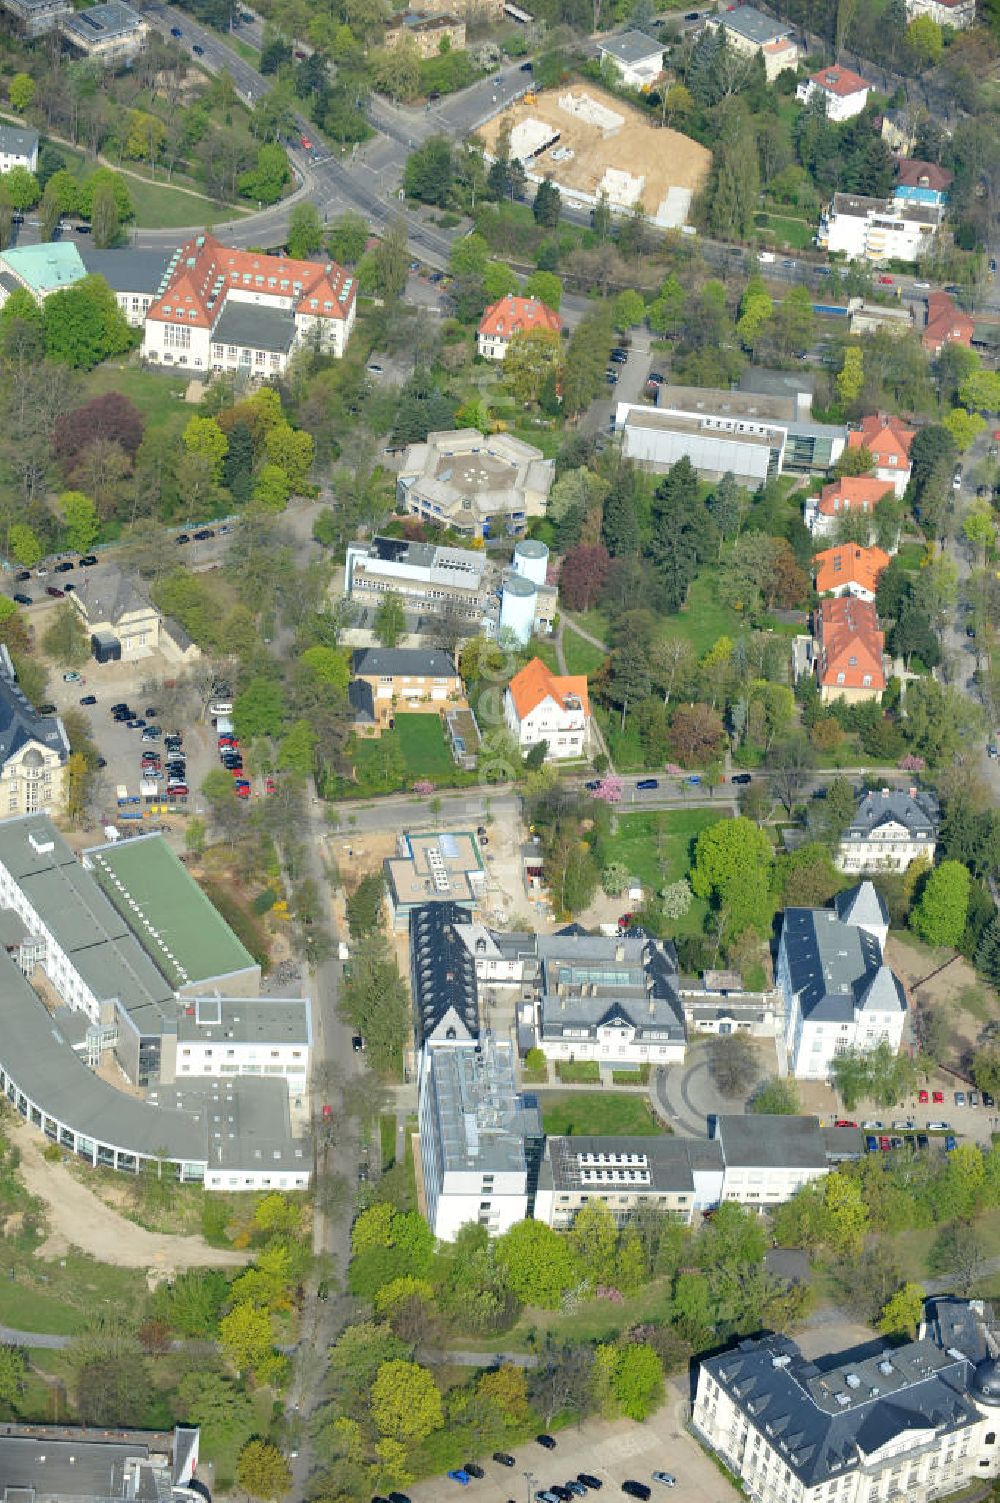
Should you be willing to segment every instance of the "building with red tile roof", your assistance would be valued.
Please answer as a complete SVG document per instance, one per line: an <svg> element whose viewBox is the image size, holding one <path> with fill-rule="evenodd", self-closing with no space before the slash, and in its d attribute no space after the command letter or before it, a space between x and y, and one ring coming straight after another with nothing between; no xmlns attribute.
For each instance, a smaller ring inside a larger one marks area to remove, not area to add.
<svg viewBox="0 0 1000 1503"><path fill-rule="evenodd" d="M543 740L547 743L547 759L555 760L584 756L590 732L590 715L587 679L585 675L554 675L537 656L512 678L505 693L505 715L507 724L525 753Z"/></svg>
<svg viewBox="0 0 1000 1503"><path fill-rule="evenodd" d="M841 697L852 703L871 699L880 700L887 683L883 661L884 639L873 604L848 595L836 598L823 598L816 616L814 651L821 698L825 703Z"/></svg>
<svg viewBox="0 0 1000 1503"><path fill-rule="evenodd" d="M841 65L833 65L811 75L808 80L798 85L796 95L799 100L807 102L818 92L823 96L826 103L826 112L829 119L839 122L860 114L864 110L871 85L859 75Z"/></svg>
<svg viewBox="0 0 1000 1503"><path fill-rule="evenodd" d="M956 342L970 349L975 326L972 318L958 308L948 293L936 291L929 294L927 300L927 322L921 336L921 341L925 350L937 357L946 343Z"/></svg>
<svg viewBox="0 0 1000 1503"><path fill-rule="evenodd" d="M847 449L867 448L873 456L875 479L891 483L897 496L903 495L910 476L909 448L916 431L910 428L897 416L878 413L865 416L858 428L848 434Z"/></svg>
<svg viewBox="0 0 1000 1503"><path fill-rule="evenodd" d="M878 502L886 496L894 494L894 484L868 476L841 478L824 486L819 497L807 497L804 509L804 523L814 538L833 534L841 517L852 512L872 515Z"/></svg>
<svg viewBox="0 0 1000 1503"><path fill-rule="evenodd" d="M312 340L338 358L344 354L356 312L356 279L336 263L307 261L232 249L210 235L200 235L178 249L145 316L143 355L153 362L207 372L233 369L262 379L282 372L294 347Z"/></svg>
<svg viewBox="0 0 1000 1503"><path fill-rule="evenodd" d="M862 547L855 544L845 544L818 552L814 557L816 590L819 594L836 596L849 595L864 601L873 602L879 577L890 561L888 553L877 547Z"/></svg>
<svg viewBox="0 0 1000 1503"><path fill-rule="evenodd" d="M477 332L477 352L486 359L500 360L504 358L511 338L516 334L538 329L548 330L558 335L563 325L559 314L537 299L521 297L511 294L486 308Z"/></svg>

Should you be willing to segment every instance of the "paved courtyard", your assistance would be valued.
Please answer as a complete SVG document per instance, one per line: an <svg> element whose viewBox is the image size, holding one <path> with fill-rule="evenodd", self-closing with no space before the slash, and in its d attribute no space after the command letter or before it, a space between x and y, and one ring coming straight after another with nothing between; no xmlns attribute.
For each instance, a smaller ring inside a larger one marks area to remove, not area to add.
<svg viewBox="0 0 1000 1503"><path fill-rule="evenodd" d="M516 1466L510 1470L484 1458L478 1458L488 1475L464 1488L446 1478L431 1479L405 1489L415 1503L435 1503L462 1498L472 1503L529 1503L537 1490L564 1482L582 1470L598 1476L604 1484L603 1498L621 1497L620 1484L629 1477L652 1485L655 1496L671 1503L735 1503L739 1496L685 1428L688 1405L688 1381L686 1373L668 1384L666 1404L642 1426L629 1421L588 1420L580 1427L559 1432L557 1449L549 1453L533 1443L515 1450ZM658 1469L670 1471L677 1477L678 1486L670 1491L652 1482L651 1471Z"/></svg>

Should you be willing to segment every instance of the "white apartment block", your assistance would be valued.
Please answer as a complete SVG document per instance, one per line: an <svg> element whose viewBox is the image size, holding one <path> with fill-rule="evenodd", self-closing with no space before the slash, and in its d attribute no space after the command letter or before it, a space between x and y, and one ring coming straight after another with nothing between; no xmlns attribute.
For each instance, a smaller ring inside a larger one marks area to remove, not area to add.
<svg viewBox="0 0 1000 1503"><path fill-rule="evenodd" d="M893 198L881 199L836 192L830 206L819 222L818 244L825 250L844 254L848 259L882 262L892 259L916 263L927 252L942 221L943 210L938 205L909 203Z"/></svg>
<svg viewBox="0 0 1000 1503"><path fill-rule="evenodd" d="M906 10L907 20L911 21L920 16L927 16L942 26L947 26L957 30L967 29L976 23L976 0L906 0Z"/></svg>

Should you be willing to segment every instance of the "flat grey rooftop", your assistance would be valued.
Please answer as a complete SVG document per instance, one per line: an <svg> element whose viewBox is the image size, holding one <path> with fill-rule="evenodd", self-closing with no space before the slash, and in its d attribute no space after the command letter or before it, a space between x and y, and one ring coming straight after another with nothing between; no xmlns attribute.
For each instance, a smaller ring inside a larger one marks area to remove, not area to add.
<svg viewBox="0 0 1000 1503"><path fill-rule="evenodd" d="M744 1115L721 1115L716 1118L715 1135L720 1143L727 1167L809 1169L823 1169L827 1163L826 1149L817 1117L748 1114Z"/></svg>
<svg viewBox="0 0 1000 1503"><path fill-rule="evenodd" d="M178 1013L176 1027L178 1043L258 1043L276 1046L294 1044L308 1046L310 1038L309 1005L307 999L249 998L223 998L202 995L182 1004Z"/></svg>
<svg viewBox="0 0 1000 1503"><path fill-rule="evenodd" d="M267 306L239 302L227 297L221 315L212 332L211 343L276 353L288 353L295 339L295 319L291 312Z"/></svg>
<svg viewBox="0 0 1000 1503"><path fill-rule="evenodd" d="M767 43L785 38L792 29L790 24L776 22L752 6L739 6L735 9L721 14L717 17L726 29L731 30L748 40L762 46Z"/></svg>
<svg viewBox="0 0 1000 1503"><path fill-rule="evenodd" d="M526 1166L526 1139L542 1137L541 1115L533 1099L519 1095L515 1082L512 1047L489 1040L483 1046L461 1045L438 1047L429 1052L429 1070L438 1122L443 1164L446 1171L497 1172L521 1172Z"/></svg>
<svg viewBox="0 0 1000 1503"><path fill-rule="evenodd" d="M98 249L90 245L80 245L80 254L88 273L102 276L113 290L121 293L154 295L161 290L173 257L173 251L126 247L111 249Z"/></svg>

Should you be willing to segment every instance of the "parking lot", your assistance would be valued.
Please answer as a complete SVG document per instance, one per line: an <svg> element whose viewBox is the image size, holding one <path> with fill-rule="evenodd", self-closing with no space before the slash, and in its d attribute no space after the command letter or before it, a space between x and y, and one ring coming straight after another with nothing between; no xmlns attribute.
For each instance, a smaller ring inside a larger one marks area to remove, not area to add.
<svg viewBox="0 0 1000 1503"><path fill-rule="evenodd" d="M140 729L131 729L123 722L116 722L111 715L111 705L124 700L142 718L147 707L159 708L141 685L162 676L166 665L156 658L132 662L99 664L90 658L80 671L85 682L65 683L61 674L53 673L50 679L50 700L60 712L74 707L87 717L96 747L108 764L102 774L102 808L111 819L116 814L116 788L124 784L133 797L139 793L141 755L144 750L158 750L166 762L162 741L143 743ZM187 783L192 792L186 808L193 810L201 806L197 793L208 770L218 765L216 737L212 724L197 717L194 707L176 724L156 721L166 734L178 729L182 734ZM94 694L98 704L84 707L80 699Z"/></svg>
<svg viewBox="0 0 1000 1503"><path fill-rule="evenodd" d="M558 1431L557 1448L549 1453L533 1442L516 1449L514 1468L506 1468L486 1458L478 1458L487 1476L464 1487L444 1477L431 1479L404 1489L414 1503L442 1503L448 1499L472 1503L530 1503L538 1492L554 1484L561 1485L581 1472L592 1474L602 1480L601 1499L622 1499L621 1482L632 1478L651 1487L653 1499L671 1503L734 1503L739 1496L685 1428L688 1406L687 1375L668 1385L666 1403L642 1426L627 1420L586 1420L581 1427ZM678 1479L673 1490L652 1481L653 1470L669 1471Z"/></svg>

